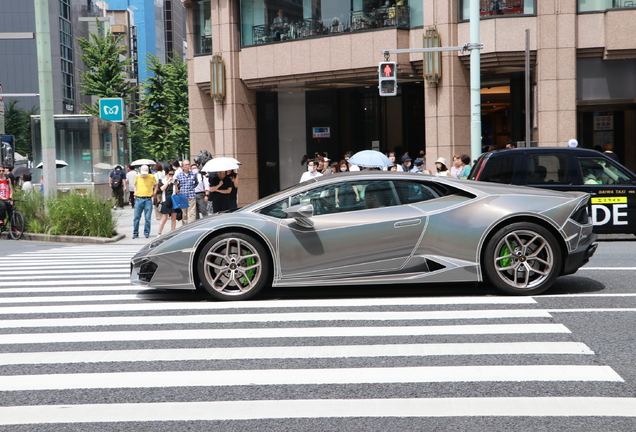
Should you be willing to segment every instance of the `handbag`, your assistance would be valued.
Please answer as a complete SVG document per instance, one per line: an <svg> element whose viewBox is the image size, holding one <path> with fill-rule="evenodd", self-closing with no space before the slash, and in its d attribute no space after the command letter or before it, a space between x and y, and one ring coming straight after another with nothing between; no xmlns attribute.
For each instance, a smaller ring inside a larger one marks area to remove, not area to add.
<svg viewBox="0 0 636 432"><path fill-rule="evenodd" d="M187 198L182 194L175 194L171 197L174 210L175 209L189 208L189 204Z"/></svg>

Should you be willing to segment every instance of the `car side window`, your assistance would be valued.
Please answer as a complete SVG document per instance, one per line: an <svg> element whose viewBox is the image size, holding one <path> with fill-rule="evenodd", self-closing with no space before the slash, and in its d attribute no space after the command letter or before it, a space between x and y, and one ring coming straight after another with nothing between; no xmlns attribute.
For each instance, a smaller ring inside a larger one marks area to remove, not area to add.
<svg viewBox="0 0 636 432"><path fill-rule="evenodd" d="M400 180L393 182L401 204L410 204L425 201L439 197L439 194L429 187L421 182Z"/></svg>
<svg viewBox="0 0 636 432"><path fill-rule="evenodd" d="M399 205L400 201L391 181L357 181L353 180L322 186L300 193L289 198L270 205L262 209L260 213L269 216L283 219L288 217L285 211L289 206L312 204L314 216L323 215Z"/></svg>
<svg viewBox="0 0 636 432"><path fill-rule="evenodd" d="M503 156L499 157L489 157L480 176L480 180L483 181L507 184L511 184L513 179L515 158L512 156Z"/></svg>
<svg viewBox="0 0 636 432"><path fill-rule="evenodd" d="M561 154L529 154L527 161L526 184L531 185L556 184L571 184L570 171L568 164L569 159L567 155Z"/></svg>
<svg viewBox="0 0 636 432"><path fill-rule="evenodd" d="M611 161L603 158L579 158L579 162L584 184L615 185L632 184L632 181L629 175Z"/></svg>

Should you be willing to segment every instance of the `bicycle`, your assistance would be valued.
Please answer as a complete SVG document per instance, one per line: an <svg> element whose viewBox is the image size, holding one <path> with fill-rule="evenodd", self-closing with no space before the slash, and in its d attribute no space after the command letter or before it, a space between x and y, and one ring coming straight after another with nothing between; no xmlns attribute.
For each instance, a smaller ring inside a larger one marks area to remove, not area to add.
<svg viewBox="0 0 636 432"><path fill-rule="evenodd" d="M19 240L22 236L24 231L25 223L24 215L14 207L9 221L8 222L8 227L5 220L0 220L0 234L4 231L8 231L11 238L15 240ZM25 202L25 200L19 200L15 199L9 200L3 199L2 201L8 202L11 201Z"/></svg>

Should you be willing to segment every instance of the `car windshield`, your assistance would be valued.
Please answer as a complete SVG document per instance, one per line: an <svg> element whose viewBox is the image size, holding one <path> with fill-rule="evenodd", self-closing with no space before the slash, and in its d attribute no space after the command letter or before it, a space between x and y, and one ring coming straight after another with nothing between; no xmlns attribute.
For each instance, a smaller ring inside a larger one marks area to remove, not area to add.
<svg viewBox="0 0 636 432"><path fill-rule="evenodd" d="M255 208L259 207L262 202L281 196L288 193L288 192L297 188L301 188L311 183L315 183L316 181L315 179L311 179L304 182L297 184L291 186L280 191L262 198L242 208L243 211L249 211Z"/></svg>

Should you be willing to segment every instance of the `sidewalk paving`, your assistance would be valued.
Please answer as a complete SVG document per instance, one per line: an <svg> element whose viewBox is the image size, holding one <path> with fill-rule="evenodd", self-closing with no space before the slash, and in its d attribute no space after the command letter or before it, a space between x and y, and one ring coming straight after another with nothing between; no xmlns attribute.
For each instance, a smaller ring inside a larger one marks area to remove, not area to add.
<svg viewBox="0 0 636 432"><path fill-rule="evenodd" d="M118 234L123 234L126 236L112 244L138 245L141 247L149 241L154 240L157 236L159 221L155 219L154 207L151 218L151 230L149 239L146 239L143 235L145 218L142 214L139 226L139 238L133 240L133 229L134 209L129 205L127 205L122 209L113 210L114 217L117 218L117 229ZM167 221L166 226L169 232L170 221ZM177 227L181 227L181 223L179 220Z"/></svg>

